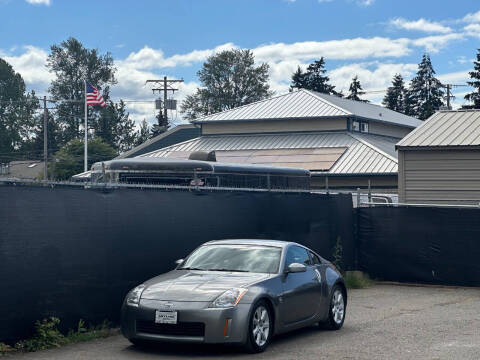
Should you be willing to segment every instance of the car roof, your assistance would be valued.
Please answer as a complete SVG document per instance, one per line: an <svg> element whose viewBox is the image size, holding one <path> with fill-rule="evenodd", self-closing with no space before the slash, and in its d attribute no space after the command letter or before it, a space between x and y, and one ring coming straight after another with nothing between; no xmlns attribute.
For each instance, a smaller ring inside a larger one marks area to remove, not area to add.
<svg viewBox="0 0 480 360"><path fill-rule="evenodd" d="M284 248L291 244L299 245L298 243L278 240L264 239L226 239L222 240L217 240L209 241L203 245L210 244L214 244L237 245L254 245L273 246L280 247Z"/></svg>

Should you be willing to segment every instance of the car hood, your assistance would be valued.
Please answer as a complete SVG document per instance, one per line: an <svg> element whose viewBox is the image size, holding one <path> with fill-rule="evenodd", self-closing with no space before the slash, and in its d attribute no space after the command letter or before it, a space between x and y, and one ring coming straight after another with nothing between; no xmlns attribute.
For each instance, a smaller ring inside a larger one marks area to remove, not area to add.
<svg viewBox="0 0 480 360"><path fill-rule="evenodd" d="M145 283L146 287L141 296L141 299L179 301L213 301L225 291L235 287L246 287L270 277L270 274L224 272L175 270L168 273L161 275L150 280Z"/></svg>

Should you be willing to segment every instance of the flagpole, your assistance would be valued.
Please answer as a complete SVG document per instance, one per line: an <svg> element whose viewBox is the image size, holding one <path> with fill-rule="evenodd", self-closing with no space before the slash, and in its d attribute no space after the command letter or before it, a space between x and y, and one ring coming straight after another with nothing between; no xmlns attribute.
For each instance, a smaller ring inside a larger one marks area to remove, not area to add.
<svg viewBox="0 0 480 360"><path fill-rule="evenodd" d="M84 107L85 115L85 120L84 127L85 131L84 148L84 172L88 171L88 127L87 120L88 116L87 99L87 83L85 78L85 103Z"/></svg>

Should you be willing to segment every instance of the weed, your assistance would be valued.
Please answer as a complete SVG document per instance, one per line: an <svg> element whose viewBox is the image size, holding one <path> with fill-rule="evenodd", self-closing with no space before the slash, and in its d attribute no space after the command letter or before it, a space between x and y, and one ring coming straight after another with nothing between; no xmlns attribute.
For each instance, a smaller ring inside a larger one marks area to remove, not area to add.
<svg viewBox="0 0 480 360"><path fill-rule="evenodd" d="M15 350L15 349L8 345L4 343L0 342L0 355L4 355L10 352L16 351Z"/></svg>
<svg viewBox="0 0 480 360"><path fill-rule="evenodd" d="M368 275L363 273L364 272L356 271L347 271L345 275L344 274L344 278L347 288L356 289L365 288L373 285L374 283L375 282L371 280Z"/></svg>
<svg viewBox="0 0 480 360"><path fill-rule="evenodd" d="M35 326L35 334L32 338L21 341L16 344L15 347L17 350L21 350L29 352L48 349L54 347L59 347L63 343L64 337L58 329L59 319L55 317L51 317L43 320L36 321Z"/></svg>
<svg viewBox="0 0 480 360"><path fill-rule="evenodd" d="M87 341L98 338L104 338L119 332L110 327L110 323L106 320L96 326L92 326L87 327L84 320L80 319L75 329L68 332L66 337L57 329L60 322L59 318L53 317L45 319L41 320L35 322L35 332L34 337L17 342L14 347L0 342L0 355L12 352L33 352L61 346L62 345Z"/></svg>
<svg viewBox="0 0 480 360"><path fill-rule="evenodd" d="M333 264L337 269L340 272L342 272L343 264L343 249L340 236L338 236L336 242L333 253Z"/></svg>

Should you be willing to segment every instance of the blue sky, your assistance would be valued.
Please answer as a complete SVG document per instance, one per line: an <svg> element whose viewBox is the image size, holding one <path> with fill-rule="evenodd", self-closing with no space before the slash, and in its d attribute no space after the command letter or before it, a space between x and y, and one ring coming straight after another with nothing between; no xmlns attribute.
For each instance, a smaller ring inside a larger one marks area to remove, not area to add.
<svg viewBox="0 0 480 360"><path fill-rule="evenodd" d="M428 52L441 81L453 83L465 83L480 41L480 2L476 0L401 0L176 0L99 1L45 0L0 0L0 56L10 62L22 75L31 89L43 94L52 76L44 66L49 47L73 35L88 47L111 52L116 61L118 84L112 91L113 98L144 100L154 98L148 86L144 85L146 79L166 75L173 78L185 78L185 83L176 97L180 100L194 91L198 84L196 73L208 56L219 50L235 47L253 49L257 62L267 62L270 66L271 87L279 95L287 90L291 74L298 65L303 66L324 55L332 83L345 92L352 77L357 74L365 89L373 91L383 91L389 84L393 75L399 71L407 80L412 77L423 53ZM135 118L153 121L153 104L129 103L129 109ZM466 88L458 88L455 104L461 106ZM383 94L375 92L365 96L374 102L380 102Z"/></svg>

